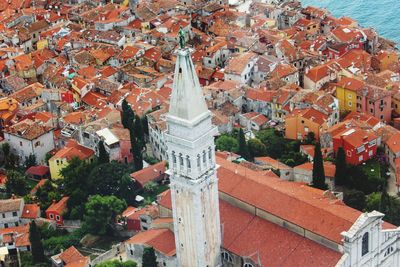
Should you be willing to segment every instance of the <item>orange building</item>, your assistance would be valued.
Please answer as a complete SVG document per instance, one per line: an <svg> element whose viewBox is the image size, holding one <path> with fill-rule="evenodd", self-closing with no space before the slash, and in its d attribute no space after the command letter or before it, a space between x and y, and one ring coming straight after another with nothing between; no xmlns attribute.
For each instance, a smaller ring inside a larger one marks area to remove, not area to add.
<svg viewBox="0 0 400 267"><path fill-rule="evenodd" d="M394 70L398 66L398 62L399 58L397 52L395 51L391 51L381 50L373 59L375 69L376 68L380 70L380 71L389 70Z"/></svg>
<svg viewBox="0 0 400 267"><path fill-rule="evenodd" d="M321 129L327 128L326 124L328 116L321 112L312 108L306 109L300 109L294 110L291 114L286 117L285 122L285 138L290 139L296 140L295 139L301 140L305 138L310 132L314 133L317 140L319 139Z"/></svg>

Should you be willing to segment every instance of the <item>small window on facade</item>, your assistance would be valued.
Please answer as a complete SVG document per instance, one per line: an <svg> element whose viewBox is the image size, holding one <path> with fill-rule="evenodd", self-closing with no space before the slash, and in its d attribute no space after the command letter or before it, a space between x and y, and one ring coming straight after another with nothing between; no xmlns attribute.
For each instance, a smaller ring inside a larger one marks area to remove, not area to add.
<svg viewBox="0 0 400 267"><path fill-rule="evenodd" d="M59 221L60 221L60 216L58 215L56 215L56 220Z"/></svg>
<svg viewBox="0 0 400 267"><path fill-rule="evenodd" d="M13 217L16 217L17 216L17 212L12 212Z"/></svg>
<svg viewBox="0 0 400 267"><path fill-rule="evenodd" d="M22 141L20 141L20 146L23 146Z"/></svg>
<svg viewBox="0 0 400 267"><path fill-rule="evenodd" d="M369 252L369 233L367 232L363 235L362 240L362 256L363 256Z"/></svg>
<svg viewBox="0 0 400 267"><path fill-rule="evenodd" d="M54 218L53 214L50 214L49 217L50 219L54 219Z"/></svg>

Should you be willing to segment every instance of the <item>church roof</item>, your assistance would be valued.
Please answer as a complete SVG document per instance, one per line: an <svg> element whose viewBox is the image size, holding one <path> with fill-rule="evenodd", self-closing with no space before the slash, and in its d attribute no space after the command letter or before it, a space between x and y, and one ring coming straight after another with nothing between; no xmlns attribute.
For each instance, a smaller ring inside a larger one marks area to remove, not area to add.
<svg viewBox="0 0 400 267"><path fill-rule="evenodd" d="M177 55L174 79L174 85L170 102L169 115L182 119L190 121L205 113L209 113L207 107L197 74L191 59L189 49L180 49L177 51Z"/></svg>

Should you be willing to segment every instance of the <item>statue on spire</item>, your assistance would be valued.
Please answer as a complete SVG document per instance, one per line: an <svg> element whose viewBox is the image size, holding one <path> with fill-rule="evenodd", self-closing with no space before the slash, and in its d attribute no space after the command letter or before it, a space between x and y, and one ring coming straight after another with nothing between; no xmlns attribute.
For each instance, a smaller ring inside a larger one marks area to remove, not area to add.
<svg viewBox="0 0 400 267"><path fill-rule="evenodd" d="M185 48L185 34L182 27L180 27L179 34L179 40L180 48L183 49Z"/></svg>

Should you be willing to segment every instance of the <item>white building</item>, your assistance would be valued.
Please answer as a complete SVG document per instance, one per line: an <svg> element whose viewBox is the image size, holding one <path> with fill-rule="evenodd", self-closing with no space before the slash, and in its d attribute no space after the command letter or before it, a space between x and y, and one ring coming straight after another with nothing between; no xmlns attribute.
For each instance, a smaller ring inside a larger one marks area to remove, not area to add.
<svg viewBox="0 0 400 267"><path fill-rule="evenodd" d="M399 250L400 246L400 229L386 229L385 224L383 221L384 214L376 211L368 213L363 213L352 226L349 230L342 233L344 240L343 244L344 254L336 266L347 267L377 266L381 267L400 266L400 254Z"/></svg>
<svg viewBox="0 0 400 267"><path fill-rule="evenodd" d="M12 149L19 157L21 161L19 162L23 163L27 157L31 155L35 155L37 164L45 163L46 152L47 153L55 148L54 143L54 128L46 126L38 122L33 121L29 119L26 119L12 126L5 130L4 135L5 142L9 143Z"/></svg>
<svg viewBox="0 0 400 267"><path fill-rule="evenodd" d="M241 54L230 59L225 70L225 80L230 80L239 82L242 84L251 84L251 79L253 75L253 71L257 58L255 54L251 52L246 52L248 53Z"/></svg>
<svg viewBox="0 0 400 267"><path fill-rule="evenodd" d="M24 200L21 198L17 198L19 199L14 199L0 200L0 229L13 227L15 226L19 226L21 223L20 217L21 217L24 205Z"/></svg>
<svg viewBox="0 0 400 267"><path fill-rule="evenodd" d="M171 97L169 113L167 117L168 132L166 138L170 162L172 202L176 252L179 266L199 267L220 265L220 250L221 244L220 221L218 199L218 188L216 172L214 136L217 132L216 127L211 124L211 113L208 109L188 49L178 49L177 54L173 93Z"/></svg>

